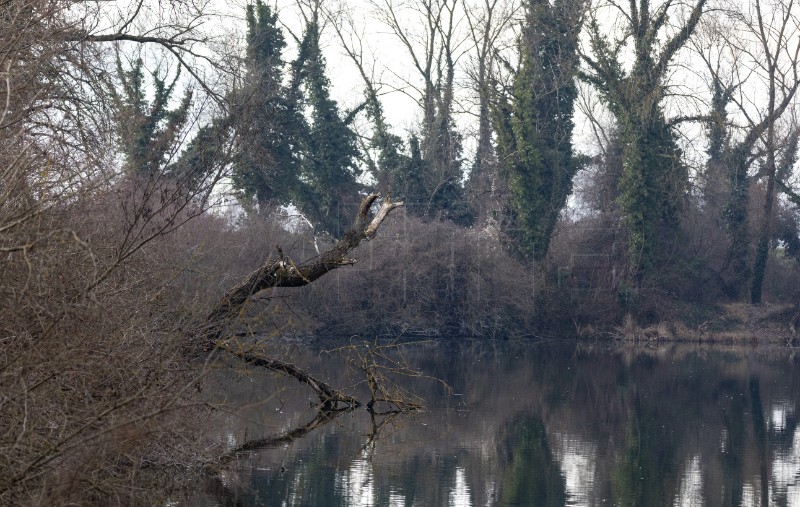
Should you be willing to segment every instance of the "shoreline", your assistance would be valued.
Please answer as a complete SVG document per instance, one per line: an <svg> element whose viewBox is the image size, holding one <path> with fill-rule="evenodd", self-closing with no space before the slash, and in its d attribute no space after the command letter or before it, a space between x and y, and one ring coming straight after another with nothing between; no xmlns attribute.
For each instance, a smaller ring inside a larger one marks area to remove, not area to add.
<svg viewBox="0 0 800 507"><path fill-rule="evenodd" d="M638 325L631 314L627 314L620 325L614 327L610 332L612 339L627 342L679 342L730 345L776 345L792 347L800 345L800 338L791 323L797 320L800 313L795 305L767 303L757 305L741 303L715 304L715 316L699 323L694 323L683 315L672 319L664 319L649 325Z"/></svg>

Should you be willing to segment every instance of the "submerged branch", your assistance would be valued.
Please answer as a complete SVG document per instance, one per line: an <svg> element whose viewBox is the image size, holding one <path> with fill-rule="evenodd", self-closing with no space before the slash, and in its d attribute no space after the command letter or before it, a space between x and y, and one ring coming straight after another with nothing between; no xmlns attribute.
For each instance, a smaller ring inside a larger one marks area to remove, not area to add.
<svg viewBox="0 0 800 507"><path fill-rule="evenodd" d="M295 378L300 382L308 385L317 395L320 400L322 408L328 410L338 410L338 404L342 403L350 407L360 407L358 400L335 389L325 382L316 378L307 372L290 363L283 361L249 350L238 350L230 344L222 343L217 346L218 350L227 352L252 365L262 367Z"/></svg>

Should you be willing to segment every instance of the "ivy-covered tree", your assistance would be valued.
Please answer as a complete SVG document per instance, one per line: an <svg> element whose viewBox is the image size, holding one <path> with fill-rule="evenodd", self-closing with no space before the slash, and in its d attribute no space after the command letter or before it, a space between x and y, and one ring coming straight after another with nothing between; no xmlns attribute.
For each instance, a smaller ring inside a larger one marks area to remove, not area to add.
<svg viewBox="0 0 800 507"><path fill-rule="evenodd" d="M409 149L410 153L408 157L404 156L396 176L393 181L393 190L407 202L406 206L410 212L418 216L423 216L427 208L427 200L428 196L423 183L427 170L426 163L422 157L419 140L416 135L412 134L409 139Z"/></svg>
<svg viewBox="0 0 800 507"><path fill-rule="evenodd" d="M288 205L307 192L301 179L300 146L302 135L306 129L305 120L300 111L296 80L288 85L284 84L285 63L282 54L286 44L282 31L278 25L278 17L276 12L260 0L256 0L255 4L248 5L246 12L247 33L246 74L243 87L234 96L233 119L235 123L241 148L234 167L233 182L245 203L255 201L258 210L263 213L278 205Z"/></svg>
<svg viewBox="0 0 800 507"><path fill-rule="evenodd" d="M465 192L461 183L462 177L462 137L456 128L452 116L452 97L437 95L433 101L433 114L429 116L427 112L420 136L420 145L422 156L427 168L423 181L426 198L425 202L421 202L419 208L427 218L447 218L462 225L470 224L473 217L467 205Z"/></svg>
<svg viewBox="0 0 800 507"><path fill-rule="evenodd" d="M324 230L336 236L346 231L354 211L358 207L357 196L362 187L356 179L361 173L358 163L359 153L356 134L350 127L354 114L341 118L337 102L330 97L330 83L326 75L325 61L319 44L320 27L316 11L306 27L301 52L303 68L302 77L305 87L305 100L310 112L310 126L303 139L302 175L308 187L306 194L299 196L295 204Z"/></svg>
<svg viewBox="0 0 800 507"><path fill-rule="evenodd" d="M724 207L727 198L729 165L727 160L731 146L731 135L729 127L729 117L727 109L731 105L733 94L736 90L737 86L724 81L717 70L713 66L709 65L711 73L711 109L706 122L706 130L708 141L708 146L706 150L708 157L705 170L705 180L703 188L704 208L706 212L715 215L719 215Z"/></svg>
<svg viewBox="0 0 800 507"><path fill-rule="evenodd" d="M187 145L175 162L166 167L166 174L188 190L197 194L200 199L205 200L211 194L213 185L221 178L225 168L230 162L230 142L231 136L230 119L225 117L215 119L208 124L201 127Z"/></svg>
<svg viewBox="0 0 800 507"><path fill-rule="evenodd" d="M510 194L512 217L509 233L519 253L538 259L545 258L554 227L572 189L572 181L581 164L574 154L572 145L573 119L573 106L577 93L575 78L578 70L578 40L585 8L585 0L528 0L525 4L525 20L520 47L520 67L514 79L513 92L510 98L501 96L495 109L495 127L498 133L498 154L507 175Z"/></svg>
<svg viewBox="0 0 800 507"><path fill-rule="evenodd" d="M342 117L337 102L330 97L330 86L320 45L319 5L315 7L306 23L297 58L287 65L282 56L286 43L275 11L260 1L247 7L247 73L244 86L238 92L235 120L238 125L241 152L235 165L233 182L245 201L254 200L261 212L278 206L294 205L320 230L336 235L345 231L355 208L361 186L356 179L360 175L358 138L350 126L357 111Z"/></svg>
<svg viewBox="0 0 800 507"><path fill-rule="evenodd" d="M624 148L620 203L629 231L629 274L634 281L640 280L643 275L663 266L679 233L681 204L684 199L688 180L688 172L671 126L667 121L662 107L671 61L693 33L702 15L707 0L698 0L692 7L688 18L677 31L669 35L664 33L674 24L668 21L678 15L673 11L680 8L668 1L656 8L649 0L632 0L621 18L626 25L623 38L615 40L605 34L597 18L591 20L588 36L592 55L581 55L588 68L581 76L593 84L617 119ZM632 63L626 71L623 53L627 48L632 51Z"/></svg>
<svg viewBox="0 0 800 507"><path fill-rule="evenodd" d="M180 67L170 83L156 72L151 72L153 101L147 99L148 86L145 81L143 62L141 58L136 59L129 70L124 69L120 56L117 54L116 63L120 89L111 88L110 92L115 118L116 128L124 160L127 175L142 177L155 177L162 174L165 166L176 153L179 147L179 135L186 123L192 98L192 92L188 89L175 109L168 108L180 75Z"/></svg>
<svg viewBox="0 0 800 507"><path fill-rule="evenodd" d="M374 124L373 135L369 145L377 152L377 159L371 168L371 172L375 175L378 185L378 189L387 193L393 190L398 193L400 186L399 180L403 177L402 169L408 162L408 156L403 154L404 144L402 138L392 132L385 119L381 105L376 94L369 98L367 105L367 111ZM419 153L419 144L417 139L416 144Z"/></svg>
<svg viewBox="0 0 800 507"><path fill-rule="evenodd" d="M753 150L759 138L763 132L764 126L757 126L747 132L743 139L734 142L730 132L727 109L732 101L732 95L737 86L723 82L719 75L713 73L711 111L706 126L709 142L704 193L706 210L712 217L719 216L728 237L728 245L725 259L720 274L720 279L723 291L732 299L739 299L752 274L749 262L752 243L749 227L748 212L749 208L751 179L747 173L755 160Z"/></svg>
<svg viewBox="0 0 800 507"><path fill-rule="evenodd" d="M755 148L767 125L766 120L751 126L741 139L733 139L727 110L733 102L733 94L740 85L725 81L712 65L708 65L711 76L711 109L706 122L706 129L709 141L704 194L706 212L714 218L718 216L728 238L726 254L720 273L721 288L728 297L735 300L740 299L752 275L751 263L753 240L750 229L750 191L753 178L749 174L751 168L756 161Z"/></svg>

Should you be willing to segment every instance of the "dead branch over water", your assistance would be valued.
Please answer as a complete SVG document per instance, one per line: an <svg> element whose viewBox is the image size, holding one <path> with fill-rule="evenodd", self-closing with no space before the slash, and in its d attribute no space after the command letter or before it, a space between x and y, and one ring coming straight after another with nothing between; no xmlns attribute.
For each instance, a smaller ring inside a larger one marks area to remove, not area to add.
<svg viewBox="0 0 800 507"><path fill-rule="evenodd" d="M370 219L370 211L381 195L374 192L363 199L352 227L331 249L299 265L283 254L282 248L278 247L278 259L270 258L260 267L227 292L208 315L203 326L203 345L208 349L226 352L250 364L293 377L309 386L317 395L324 408L335 409L340 403L354 408L361 404L353 397L345 394L294 365L268 356L242 343L239 339L227 336L227 332L236 322L243 307L250 297L260 292L279 287L300 287L311 283L329 272L342 266L355 264L356 260L347 256L365 240L372 239L380 226L392 211L402 206L403 202L393 202L387 197Z"/></svg>

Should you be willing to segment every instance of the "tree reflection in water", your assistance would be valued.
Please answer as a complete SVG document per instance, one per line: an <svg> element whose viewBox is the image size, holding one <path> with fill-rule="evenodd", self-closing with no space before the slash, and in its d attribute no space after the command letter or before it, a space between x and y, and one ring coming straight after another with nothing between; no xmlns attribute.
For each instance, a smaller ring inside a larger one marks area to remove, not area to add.
<svg viewBox="0 0 800 507"><path fill-rule="evenodd" d="M506 457L509 462L503 478L499 501L499 505L518 506L563 506L566 500L565 481L558 464L551 453L544 424L538 419L528 414L521 414L514 419L504 431L506 435L503 439L507 444Z"/></svg>
<svg viewBox="0 0 800 507"><path fill-rule="evenodd" d="M543 505L800 505L800 431L796 412L800 402L800 369L796 352L785 349L725 348L671 345L662 347L611 347L569 343L448 343L427 344L405 354L409 362L449 383L455 395L434 384L411 378L405 387L428 401L427 412L381 418L362 409L347 413L297 439L269 449L251 449L227 466L227 472L208 482L205 495L188 496L186 503L236 505ZM287 419L302 421L303 405L285 406L281 415L268 402L248 419L285 424ZM336 380L337 367L327 358L315 364L312 352L303 360L322 376ZM238 418L220 421L241 440L255 432ZM265 379L253 390L255 395L276 387Z"/></svg>

